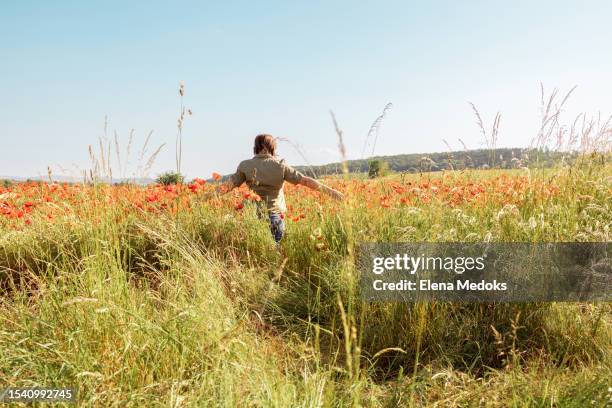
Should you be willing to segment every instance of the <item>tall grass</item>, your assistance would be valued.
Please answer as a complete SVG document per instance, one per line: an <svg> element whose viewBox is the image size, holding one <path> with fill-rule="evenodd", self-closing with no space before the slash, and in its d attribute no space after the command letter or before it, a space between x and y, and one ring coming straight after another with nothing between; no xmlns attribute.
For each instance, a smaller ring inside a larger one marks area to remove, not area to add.
<svg viewBox="0 0 612 408"><path fill-rule="evenodd" d="M501 406L603 406L610 401L612 333L609 303L580 304L574 303L474 304L446 303L370 303L361 301L354 258L358 242L610 241L612 202L610 154L589 152L579 160L550 169L472 170L392 176L371 181L344 174L326 181L347 193L347 202L342 205L298 187L288 187L287 199L293 213L306 213L295 222L288 213L287 234L278 252L266 224L260 221L252 204L238 212L233 208L238 195L191 194L187 188L179 188L174 203L190 202L189 210L150 212L134 209L135 186L115 187L98 183L80 189L68 200L56 204L64 213L51 221L33 214L31 225L18 227L0 217L0 386L77 386L79 403L86 406ZM482 188L479 200L450 200L460 193L471 199L470 187ZM332 114L341 152L345 152L342 129ZM20 186L12 186L6 194L18 195ZM38 187L31 195L44 194L44 187Z"/></svg>
<svg viewBox="0 0 612 408"><path fill-rule="evenodd" d="M325 207L327 216L313 212L295 224L290 222L282 253L276 253L268 231L250 207L237 218L232 208L211 206L204 198L190 213L179 213L180 221L158 215L130 216L117 223L129 201L115 206L96 205L114 187L96 186L97 194L82 194L79 214L50 223L38 222L21 231L4 230L0 243L3 296L0 305L0 382L9 385L78 385L80 402L96 406L215 405L277 406L419 404L440 400L475 403L492 388L499 391L491 406L539 401L543 404L606 398L611 335L608 304L378 304L359 301L356 270L347 257L355 241L482 241L608 241L611 220L609 166L594 164L547 171L544 181L532 174L515 212L492 196L487 204L449 208L435 201L382 211L379 206L368 207L359 192L361 183L382 190L401 179L336 182L350 186L351 204L343 209L300 190L292 191L288 203L306 208ZM403 184L440 181L460 185L506 174L509 180L525 173L519 170L512 172L471 171L453 174L404 177ZM555 197L541 195L541 181L560 189Z"/></svg>

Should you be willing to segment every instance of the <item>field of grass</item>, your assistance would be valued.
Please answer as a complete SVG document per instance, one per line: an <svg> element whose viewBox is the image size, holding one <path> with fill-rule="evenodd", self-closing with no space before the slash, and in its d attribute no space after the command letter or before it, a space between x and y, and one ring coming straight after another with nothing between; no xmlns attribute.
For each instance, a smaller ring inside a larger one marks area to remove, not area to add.
<svg viewBox="0 0 612 408"><path fill-rule="evenodd" d="M612 403L612 324L610 304L546 303L511 304L407 303L369 303L359 300L359 277L354 266L356 245L361 242L505 242L610 241L612 218L612 167L607 156L593 155L566 167L543 170L473 170L391 176L379 179L335 178L326 182L345 193L347 201L339 203L300 187L287 186L287 235L277 251L267 225L256 217L254 197L244 188L219 197L213 184L199 179L182 186L16 184L0 190L0 386L76 386L82 406L271 406L282 407L313 406L605 406Z"/></svg>

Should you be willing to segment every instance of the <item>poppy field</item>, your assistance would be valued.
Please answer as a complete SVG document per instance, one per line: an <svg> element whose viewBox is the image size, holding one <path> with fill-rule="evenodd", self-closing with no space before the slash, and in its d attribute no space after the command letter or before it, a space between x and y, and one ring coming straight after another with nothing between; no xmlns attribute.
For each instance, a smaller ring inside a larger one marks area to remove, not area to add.
<svg viewBox="0 0 612 408"><path fill-rule="evenodd" d="M609 303L363 303L354 259L360 242L610 242L612 218L612 168L607 155L591 154L572 164L543 169L470 170L392 175L373 179L355 175L329 177L322 181L346 195L342 203L303 187L286 184L286 236L277 250L267 224L256 216L259 198L244 185L224 195L220 174L206 175L178 185L32 182L0 186L0 383L10 386L76 386L82 406L605 406L611 401L612 323Z"/></svg>

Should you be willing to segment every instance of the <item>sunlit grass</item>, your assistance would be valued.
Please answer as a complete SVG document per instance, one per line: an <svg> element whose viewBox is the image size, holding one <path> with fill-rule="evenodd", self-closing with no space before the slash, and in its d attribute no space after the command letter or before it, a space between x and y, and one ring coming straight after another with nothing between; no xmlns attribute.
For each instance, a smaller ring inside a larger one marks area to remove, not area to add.
<svg viewBox="0 0 612 408"><path fill-rule="evenodd" d="M612 338L609 304L382 304L361 302L358 291L358 276L348 252L357 242L448 241L609 241L612 218L611 168L606 157L576 165L544 170L474 171L394 175L382 179L332 178L327 181L350 197L344 205L300 187L287 186L287 235L277 252L267 226L256 217L254 197L243 189L222 198L203 180L186 186L134 186L22 184L0 190L0 286L0 382L3 386L76 385L81 403L96 406L310 406L439 404L443 405L602 405L609 400L610 353Z"/></svg>

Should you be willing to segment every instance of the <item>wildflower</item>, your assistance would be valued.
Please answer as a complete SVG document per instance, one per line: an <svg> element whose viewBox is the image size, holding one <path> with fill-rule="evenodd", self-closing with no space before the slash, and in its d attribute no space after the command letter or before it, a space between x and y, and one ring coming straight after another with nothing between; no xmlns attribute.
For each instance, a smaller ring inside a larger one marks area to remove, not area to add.
<svg viewBox="0 0 612 408"><path fill-rule="evenodd" d="M390 206L390 201L389 203L390 197L388 196L384 196L380 198L380 205L385 208L389 208Z"/></svg>
<svg viewBox="0 0 612 408"><path fill-rule="evenodd" d="M244 204L241 202L237 202L235 206L235 210L238 211L242 210L244 208Z"/></svg>
<svg viewBox="0 0 612 408"><path fill-rule="evenodd" d="M218 172L213 172L212 175L213 179L216 181L220 180L222 178L221 174L217 173Z"/></svg>
<svg viewBox="0 0 612 408"><path fill-rule="evenodd" d="M8 215L12 213L10 206L6 203L0 203L0 214Z"/></svg>
<svg viewBox="0 0 612 408"><path fill-rule="evenodd" d="M153 202L155 202L159 200L159 196L156 194L148 194L145 198L146 201L150 203Z"/></svg>

